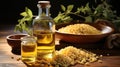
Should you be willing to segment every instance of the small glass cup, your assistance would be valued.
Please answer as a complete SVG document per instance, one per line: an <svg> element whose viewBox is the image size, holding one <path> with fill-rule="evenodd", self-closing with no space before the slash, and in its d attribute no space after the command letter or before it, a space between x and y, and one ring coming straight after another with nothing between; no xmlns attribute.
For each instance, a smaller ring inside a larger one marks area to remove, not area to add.
<svg viewBox="0 0 120 67"><path fill-rule="evenodd" d="M23 62L27 63L31 63L35 62L37 55L37 47L36 38L33 36L24 36L26 37L22 37L21 40L22 41L21 44L21 57Z"/></svg>

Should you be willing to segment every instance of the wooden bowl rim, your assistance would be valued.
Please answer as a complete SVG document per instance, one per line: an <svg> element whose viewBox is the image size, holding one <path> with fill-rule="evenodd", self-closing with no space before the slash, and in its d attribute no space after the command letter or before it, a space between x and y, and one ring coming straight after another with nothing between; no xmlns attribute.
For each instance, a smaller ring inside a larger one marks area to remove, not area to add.
<svg viewBox="0 0 120 67"><path fill-rule="evenodd" d="M11 38L12 36L23 35L28 36L28 34L11 34L7 36L6 39L9 40L22 40L20 39L15 39Z"/></svg>

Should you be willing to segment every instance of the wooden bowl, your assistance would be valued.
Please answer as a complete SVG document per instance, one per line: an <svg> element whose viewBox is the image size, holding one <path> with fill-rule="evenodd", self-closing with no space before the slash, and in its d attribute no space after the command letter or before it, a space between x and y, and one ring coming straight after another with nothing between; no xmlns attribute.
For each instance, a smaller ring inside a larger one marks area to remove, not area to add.
<svg viewBox="0 0 120 67"><path fill-rule="evenodd" d="M8 45L11 46L12 50L12 52L16 54L20 54L21 50L21 39L20 38L28 35L26 34L12 34L10 35L9 35L6 37Z"/></svg>
<svg viewBox="0 0 120 67"><path fill-rule="evenodd" d="M114 30L112 27L106 25L102 25L94 23L89 24L91 25L98 29L102 32L102 34L92 35L78 35L66 33L62 33L58 31L57 30L62 27L64 27L68 25L72 24L74 23L70 23L68 24L62 24L56 25L56 33L55 34L56 38L60 39L61 40L66 42L73 43L86 44L95 43L101 40L115 31Z"/></svg>

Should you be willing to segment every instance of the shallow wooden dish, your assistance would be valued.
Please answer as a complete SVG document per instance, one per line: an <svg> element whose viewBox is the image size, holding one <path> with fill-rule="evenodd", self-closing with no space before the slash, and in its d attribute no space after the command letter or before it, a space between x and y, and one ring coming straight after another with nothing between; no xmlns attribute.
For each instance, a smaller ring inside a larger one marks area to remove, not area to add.
<svg viewBox="0 0 120 67"><path fill-rule="evenodd" d="M16 54L22 54L20 53L21 51L21 39L20 38L25 36L29 36L26 34L11 34L7 36L6 39L9 46L11 46L12 50L13 53Z"/></svg>
<svg viewBox="0 0 120 67"><path fill-rule="evenodd" d="M105 25L104 25L93 23L89 24L91 25L98 29L103 33L99 35L78 35L66 33L62 33L57 31L59 28L64 27L68 25L72 24L74 23L70 23L68 24L62 24L56 25L56 33L55 34L56 38L60 39L61 40L66 42L75 43L84 44L95 43L101 40L109 35L114 32L114 29L112 27Z"/></svg>

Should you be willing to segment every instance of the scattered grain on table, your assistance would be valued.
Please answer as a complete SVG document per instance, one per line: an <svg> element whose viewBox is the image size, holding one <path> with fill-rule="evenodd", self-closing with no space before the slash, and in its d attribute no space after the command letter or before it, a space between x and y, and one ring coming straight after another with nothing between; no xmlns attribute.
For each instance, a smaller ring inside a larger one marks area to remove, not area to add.
<svg viewBox="0 0 120 67"><path fill-rule="evenodd" d="M84 49L76 49L78 48L71 46L67 46L69 47L66 47L56 52L56 55L54 56L52 61L51 62L52 65L54 65L54 67L68 67L68 66L77 64L90 65L88 64L96 61L99 61L97 60L101 57L99 56L98 56L94 53L91 52Z"/></svg>

